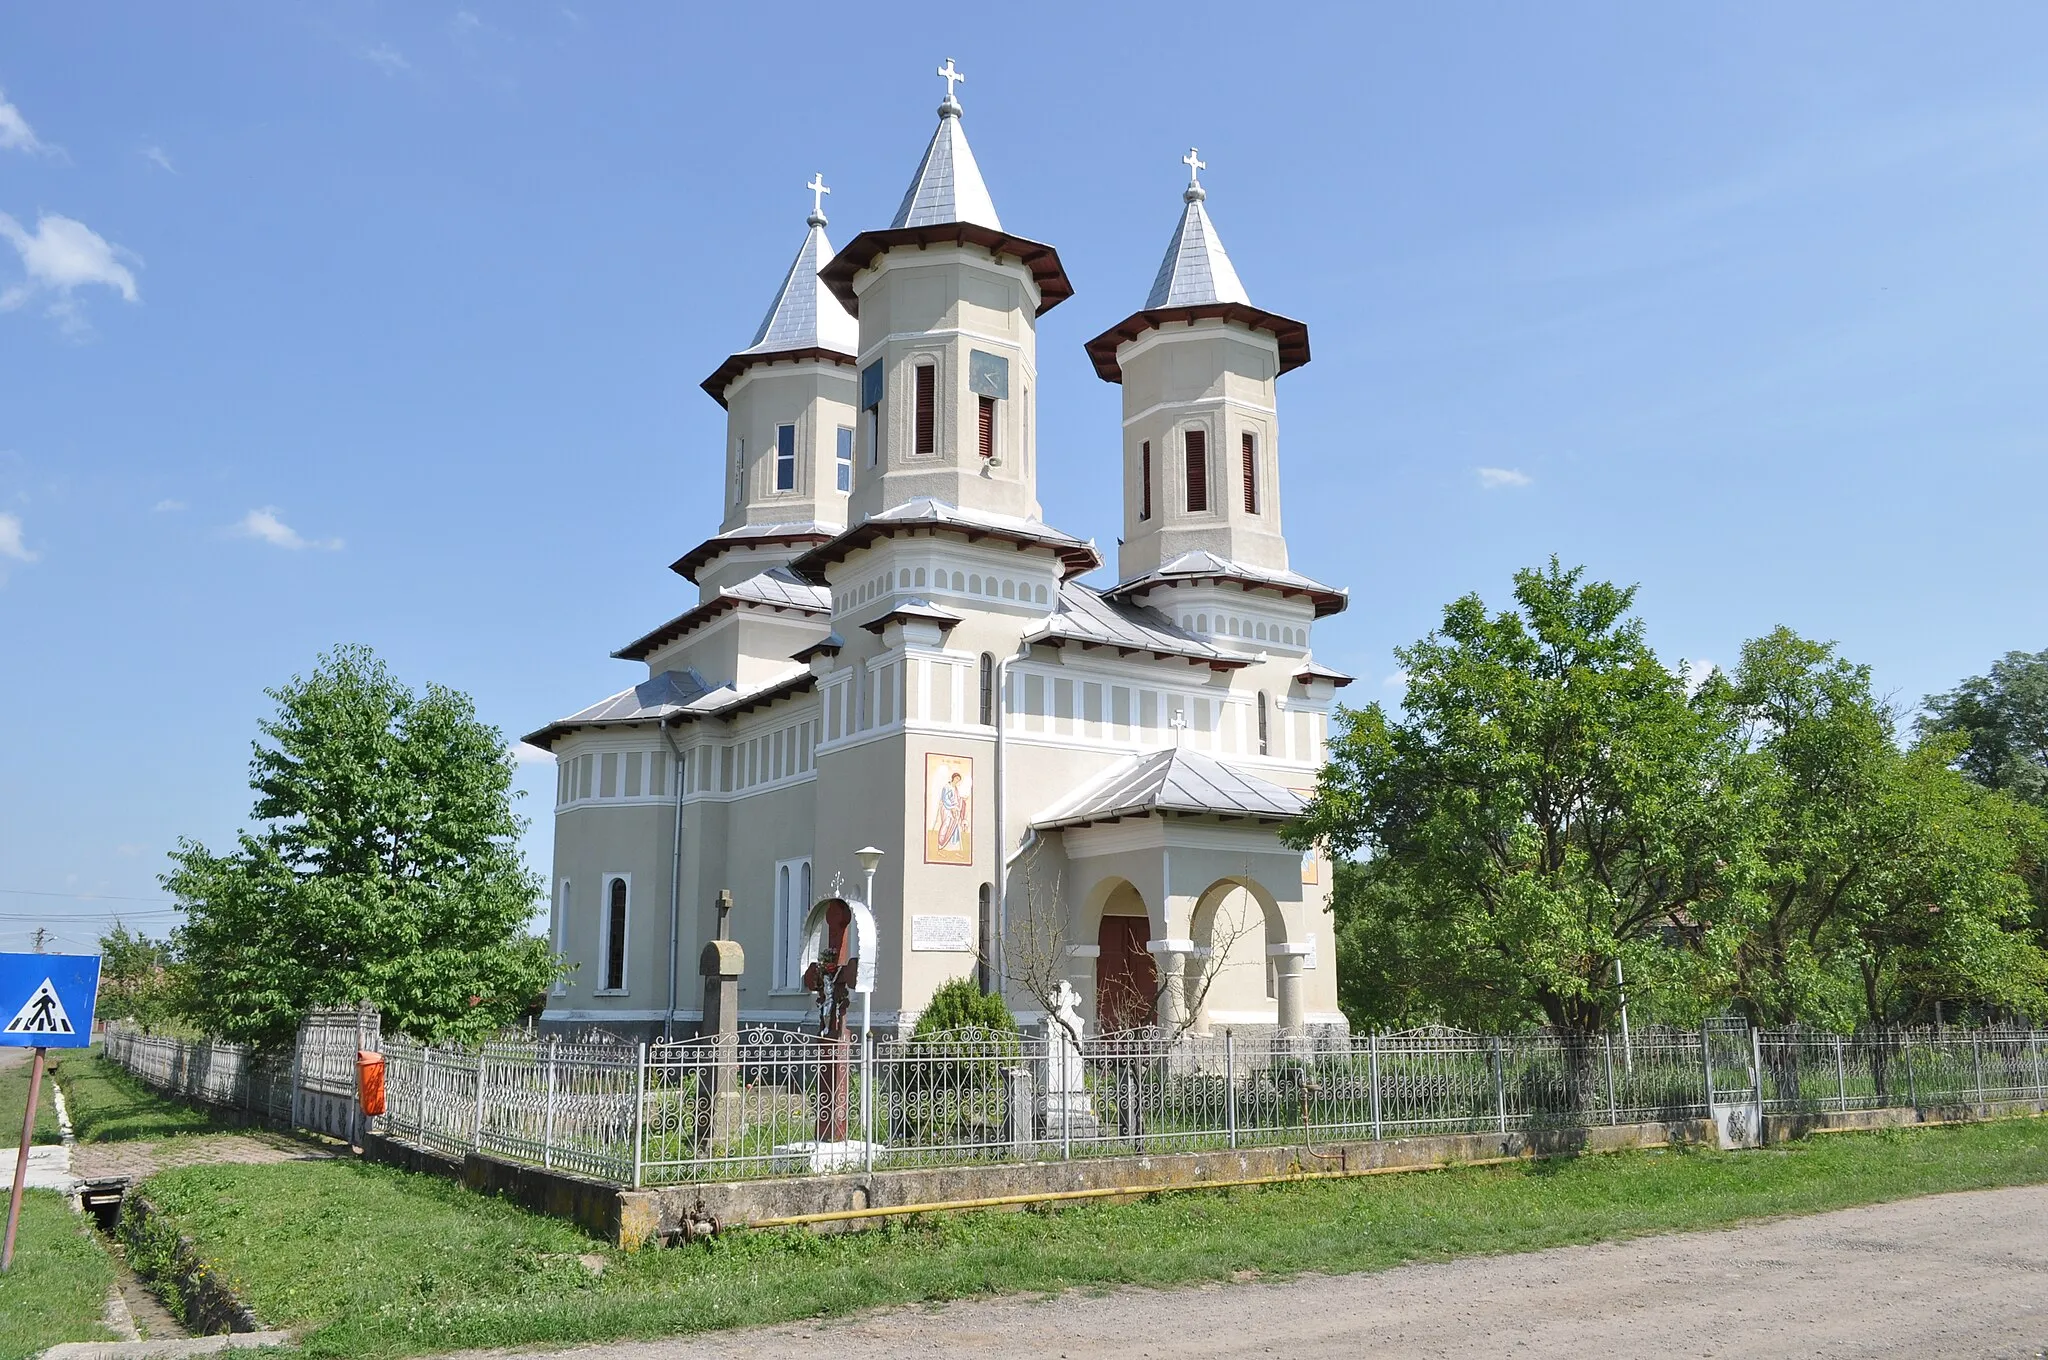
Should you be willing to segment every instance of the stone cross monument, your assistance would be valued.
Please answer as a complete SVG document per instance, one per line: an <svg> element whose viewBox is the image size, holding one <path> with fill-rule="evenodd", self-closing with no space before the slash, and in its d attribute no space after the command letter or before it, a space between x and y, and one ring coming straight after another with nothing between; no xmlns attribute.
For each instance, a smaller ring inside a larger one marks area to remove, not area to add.
<svg viewBox="0 0 2048 1360"><path fill-rule="evenodd" d="M698 1040L712 1050L698 1092L697 1127L700 1147L722 1143L740 1134L744 1124L743 1087L739 1077L739 981L744 969L744 952L739 943L729 938L729 918L732 907L732 892L721 889L716 898L718 917L716 937L706 944L700 956L700 972L703 977L703 1015Z"/></svg>

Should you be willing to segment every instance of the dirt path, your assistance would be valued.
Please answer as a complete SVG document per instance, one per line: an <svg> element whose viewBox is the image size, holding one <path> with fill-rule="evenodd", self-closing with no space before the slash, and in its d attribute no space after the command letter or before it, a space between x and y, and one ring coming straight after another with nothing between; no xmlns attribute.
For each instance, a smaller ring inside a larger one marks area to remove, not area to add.
<svg viewBox="0 0 2048 1360"><path fill-rule="evenodd" d="M2048 1355L2048 1186L1939 1196L1719 1231L1401 1268L1379 1274L1011 1300L892 1310L849 1320L671 1341L618 1343L560 1353L578 1360L766 1360L770 1357L882 1360L921 1355L970 1355L979 1360L1058 1356L1073 1360L1203 1360L1208 1357L1283 1356L1298 1360L1497 1355L1574 1360L1605 1356L1909 1356L2035 1357Z"/></svg>

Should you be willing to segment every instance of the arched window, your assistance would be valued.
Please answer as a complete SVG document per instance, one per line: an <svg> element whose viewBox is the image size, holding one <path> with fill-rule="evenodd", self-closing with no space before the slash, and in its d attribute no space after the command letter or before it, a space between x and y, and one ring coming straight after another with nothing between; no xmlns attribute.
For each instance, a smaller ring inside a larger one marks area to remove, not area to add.
<svg viewBox="0 0 2048 1360"><path fill-rule="evenodd" d="M629 894L628 881L623 877L613 877L608 881L605 900L606 906L604 962L604 989L613 993L625 990Z"/></svg>
<svg viewBox="0 0 2048 1360"><path fill-rule="evenodd" d="M955 593L963 593L966 589L965 576L960 572L956 571L952 573L951 588Z"/></svg>
<svg viewBox="0 0 2048 1360"><path fill-rule="evenodd" d="M1257 752L1262 756L1270 755L1269 717L1268 712L1268 695L1262 691L1257 694Z"/></svg>
<svg viewBox="0 0 2048 1360"><path fill-rule="evenodd" d="M1002 584L1002 596L1006 599L1011 599L1015 597L1015 583L1006 579Z"/></svg>
<svg viewBox="0 0 2048 1360"><path fill-rule="evenodd" d="M1047 602L1047 589L1042 583L1034 588L1034 602L1042 605Z"/></svg>
<svg viewBox="0 0 2048 1360"><path fill-rule="evenodd" d="M920 567L915 570L914 577L914 582L915 586L921 588L925 586L927 582L927 572L925 568Z"/></svg>
<svg viewBox="0 0 2048 1360"><path fill-rule="evenodd" d="M995 707L996 691L995 687L996 673L996 662L993 654L984 652L979 658L979 721L983 726L993 726L996 720Z"/></svg>
<svg viewBox="0 0 2048 1360"><path fill-rule="evenodd" d="M982 593L982 579L977 573L969 576L968 588L969 592L978 595Z"/></svg>
<svg viewBox="0 0 2048 1360"><path fill-rule="evenodd" d="M1186 510L1191 513L1206 513L1209 508L1208 473L1206 458L1206 429L1190 428L1184 432L1184 442L1186 485Z"/></svg>
<svg viewBox="0 0 2048 1360"><path fill-rule="evenodd" d="M1139 517L1141 521L1150 520L1152 513L1152 453L1150 441L1142 441L1141 445L1140 492L1140 510Z"/></svg>
<svg viewBox="0 0 2048 1360"><path fill-rule="evenodd" d="M916 364L914 371L914 433L913 454L920 456L930 456L936 452L936 368L931 362Z"/></svg>

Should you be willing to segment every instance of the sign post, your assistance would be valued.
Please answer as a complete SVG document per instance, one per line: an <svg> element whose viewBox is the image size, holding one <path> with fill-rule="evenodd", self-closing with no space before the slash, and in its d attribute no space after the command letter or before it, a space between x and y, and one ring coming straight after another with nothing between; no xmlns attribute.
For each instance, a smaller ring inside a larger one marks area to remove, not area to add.
<svg viewBox="0 0 2048 1360"><path fill-rule="evenodd" d="M86 1047L89 1043L101 961L98 955L0 954L0 1039L0 1047L29 1047L35 1049L29 1090L0 1253L0 1273L11 1269L39 1095L49 1048Z"/></svg>

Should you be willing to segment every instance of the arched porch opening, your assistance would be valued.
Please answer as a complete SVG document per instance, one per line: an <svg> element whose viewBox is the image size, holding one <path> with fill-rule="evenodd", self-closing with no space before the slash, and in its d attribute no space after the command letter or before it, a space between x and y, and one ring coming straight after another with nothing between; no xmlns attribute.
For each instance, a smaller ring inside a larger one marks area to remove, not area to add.
<svg viewBox="0 0 2048 1360"><path fill-rule="evenodd" d="M1151 940L1150 917L1142 896L1128 880L1116 879L1102 886L1096 918L1095 1009L1098 1031L1108 1034L1146 1027L1157 1021L1158 986L1155 960L1147 948Z"/></svg>
<svg viewBox="0 0 2048 1360"><path fill-rule="evenodd" d="M1198 895L1191 917L1190 932L1195 948L1183 985L1196 1032L1207 1032L1217 1024L1276 1023L1279 1019L1282 966L1272 948L1287 944L1287 924L1272 893L1250 876L1218 878Z"/></svg>

